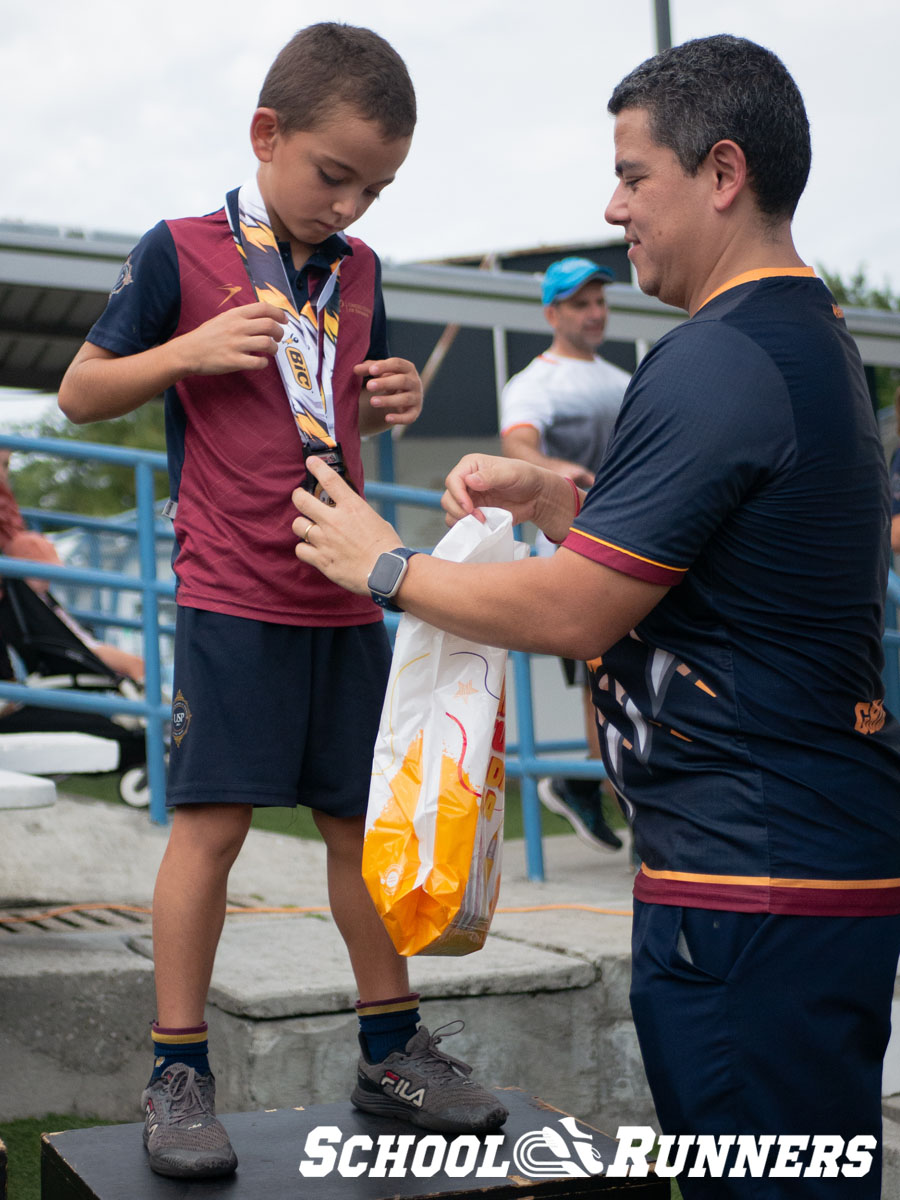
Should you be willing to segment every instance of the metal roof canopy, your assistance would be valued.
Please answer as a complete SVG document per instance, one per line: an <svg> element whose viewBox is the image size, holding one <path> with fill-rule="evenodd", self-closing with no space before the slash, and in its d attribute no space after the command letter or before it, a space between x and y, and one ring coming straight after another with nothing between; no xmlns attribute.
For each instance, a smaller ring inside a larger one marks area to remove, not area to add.
<svg viewBox="0 0 900 1200"><path fill-rule="evenodd" d="M64 372L94 320L100 315L126 256L137 239L129 236L0 223L0 387L31 388L54 393ZM388 319L395 322L430 323L440 327L453 322L470 329L549 335L540 304L540 279L535 275L458 266L385 263L382 275ZM652 343L685 319L685 314L660 303L629 284L608 284L610 315L608 334L610 341ZM900 313L850 308L845 310L848 326L867 365L900 367Z"/></svg>

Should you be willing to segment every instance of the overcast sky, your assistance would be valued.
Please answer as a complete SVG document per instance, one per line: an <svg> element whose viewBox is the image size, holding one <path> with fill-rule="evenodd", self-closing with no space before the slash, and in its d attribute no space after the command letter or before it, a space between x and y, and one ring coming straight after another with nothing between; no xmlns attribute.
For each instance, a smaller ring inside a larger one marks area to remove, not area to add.
<svg viewBox="0 0 900 1200"><path fill-rule="evenodd" d="M0 103L0 218L139 234L159 219L211 211L254 169L247 129L262 79L275 53L299 27L324 19L366 25L384 35L405 58L418 93L420 118L410 157L385 195L353 229L393 261L620 237L602 218L613 185L612 120L604 111L611 89L624 74L656 50L652 0L344 0L263 5L241 0L51 0L30 6L1 0ZM872 283L900 289L900 158L897 148L900 96L896 83L900 44L900 4L888 0L670 0L673 41L727 31L749 37L778 52L801 87L812 124L813 169L794 227L798 250L808 262L848 275L863 265Z"/></svg>

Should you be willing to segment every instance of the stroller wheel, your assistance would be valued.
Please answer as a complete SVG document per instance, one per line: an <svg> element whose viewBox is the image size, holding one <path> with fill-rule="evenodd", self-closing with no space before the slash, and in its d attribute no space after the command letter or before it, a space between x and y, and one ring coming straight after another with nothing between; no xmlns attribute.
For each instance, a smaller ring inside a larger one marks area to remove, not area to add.
<svg viewBox="0 0 900 1200"><path fill-rule="evenodd" d="M119 785L119 793L122 800L131 807L140 808L148 807L150 802L150 793L146 765L141 765L130 769L122 774Z"/></svg>

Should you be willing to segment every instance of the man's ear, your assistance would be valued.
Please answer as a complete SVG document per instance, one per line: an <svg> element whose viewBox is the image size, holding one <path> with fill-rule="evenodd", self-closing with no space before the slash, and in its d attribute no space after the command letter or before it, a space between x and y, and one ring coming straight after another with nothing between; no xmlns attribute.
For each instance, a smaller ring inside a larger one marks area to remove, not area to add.
<svg viewBox="0 0 900 1200"><path fill-rule="evenodd" d="M271 160L273 149L279 130L279 122L277 113L273 108L261 107L256 109L251 119L250 132L251 144L255 155L260 162L267 162Z"/></svg>
<svg viewBox="0 0 900 1200"><path fill-rule="evenodd" d="M748 173L744 152L736 142L724 138L715 144L710 151L706 161L714 177L713 205L719 211L723 211L731 206L748 183Z"/></svg>
<svg viewBox="0 0 900 1200"><path fill-rule="evenodd" d="M544 315L547 322L550 327L555 330L557 328L558 320L557 321L558 311L555 305L553 303L544 306Z"/></svg>

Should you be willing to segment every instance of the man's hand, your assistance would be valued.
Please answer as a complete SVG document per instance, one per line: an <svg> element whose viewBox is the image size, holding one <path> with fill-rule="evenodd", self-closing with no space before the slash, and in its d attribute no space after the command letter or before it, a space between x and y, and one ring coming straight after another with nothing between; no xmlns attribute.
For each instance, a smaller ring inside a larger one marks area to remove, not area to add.
<svg viewBox="0 0 900 1200"><path fill-rule="evenodd" d="M299 540L296 553L299 560L315 567L333 582L360 595L368 594L367 579L380 554L393 550L402 544L400 537L389 523L384 520L320 458L310 456L305 466L322 486L334 503L325 504L303 488L295 489L291 499L301 515L292 523L292 530Z"/></svg>
<svg viewBox="0 0 900 1200"><path fill-rule="evenodd" d="M421 413L423 398L422 384L414 364L401 358L391 358L383 360L366 360L353 368L355 374L365 381L360 397L360 431L364 436L397 425L407 425L413 423Z"/></svg>
<svg viewBox="0 0 900 1200"><path fill-rule="evenodd" d="M251 304L228 309L172 342L173 348L177 343L179 356L183 361L183 375L212 375L265 369L283 337L287 316L281 309L269 303L258 301Z"/></svg>
<svg viewBox="0 0 900 1200"><path fill-rule="evenodd" d="M471 513L484 520L477 509L481 507L500 507L510 512L515 523L532 521L553 540L561 540L568 530L574 514L575 500L572 488L562 476L524 461L475 453L465 456L445 479L446 488L442 500L446 523L450 526Z"/></svg>

